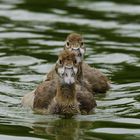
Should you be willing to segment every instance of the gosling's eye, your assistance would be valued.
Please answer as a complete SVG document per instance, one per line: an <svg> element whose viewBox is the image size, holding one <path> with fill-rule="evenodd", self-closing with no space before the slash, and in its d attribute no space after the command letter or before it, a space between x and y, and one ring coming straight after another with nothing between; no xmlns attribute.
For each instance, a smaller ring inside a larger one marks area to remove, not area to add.
<svg viewBox="0 0 140 140"><path fill-rule="evenodd" d="M69 74L65 73L66 77L68 77L68 75Z"/></svg>
<svg viewBox="0 0 140 140"><path fill-rule="evenodd" d="M74 60L74 64L77 64L77 62L78 61Z"/></svg>
<svg viewBox="0 0 140 140"><path fill-rule="evenodd" d="M59 64L62 64L62 60L59 60Z"/></svg>
<svg viewBox="0 0 140 140"><path fill-rule="evenodd" d="M66 44L69 48L70 43L68 42Z"/></svg>
<svg viewBox="0 0 140 140"><path fill-rule="evenodd" d="M81 48L84 44L84 42L81 42Z"/></svg>

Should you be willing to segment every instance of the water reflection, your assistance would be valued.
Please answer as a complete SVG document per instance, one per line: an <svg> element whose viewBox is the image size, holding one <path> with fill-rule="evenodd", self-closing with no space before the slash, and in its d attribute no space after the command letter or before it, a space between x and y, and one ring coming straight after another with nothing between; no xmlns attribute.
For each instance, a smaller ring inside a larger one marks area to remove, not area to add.
<svg viewBox="0 0 140 140"><path fill-rule="evenodd" d="M63 119L65 120L61 119L63 120L57 120L53 122L48 123L47 122L46 127L43 128L40 124L41 124L41 122L38 122L34 123L33 127L34 131L34 133L44 135L48 135L53 137L57 140L63 140L67 139L72 140L81 138L80 137L80 123L74 120L69 120ZM45 125L44 121L43 124L44 125ZM40 128L39 126L40 125Z"/></svg>

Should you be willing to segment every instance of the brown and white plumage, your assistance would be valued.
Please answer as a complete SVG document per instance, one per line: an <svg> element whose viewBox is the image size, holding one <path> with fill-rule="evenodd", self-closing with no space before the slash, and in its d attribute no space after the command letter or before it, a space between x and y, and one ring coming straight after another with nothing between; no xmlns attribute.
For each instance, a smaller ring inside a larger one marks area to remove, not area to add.
<svg viewBox="0 0 140 140"><path fill-rule="evenodd" d="M76 83L79 66L78 68L79 63L76 62L75 53L67 50L62 52L59 56L59 58L55 66L55 71L56 75L55 76L52 80L48 80L43 82L39 85L37 87L33 92L29 93L23 97L22 104L23 106L30 107L33 109L45 110L45 112L52 114L72 114L83 113L83 112L87 114L88 113L96 106L96 102L91 92L89 92L88 87L91 87L89 86L85 87L81 87L81 84ZM64 76L65 72L68 72L69 76L68 78L68 75ZM67 83L68 84L63 84L63 83ZM74 75L75 72L75 77Z"/></svg>
<svg viewBox="0 0 140 140"><path fill-rule="evenodd" d="M71 33L66 39L66 43L64 47L65 50L68 50L76 53L76 58L80 65L79 64L80 69L79 76L77 78L79 81L84 80L88 81L91 85L92 92L101 93L105 93L109 90L110 86L110 83L107 77L99 70L93 67L93 68L91 67L83 61L86 50L84 46L84 41L81 35L76 33ZM45 80L49 80L54 78L56 73L54 69L52 69L48 74L45 79Z"/></svg>

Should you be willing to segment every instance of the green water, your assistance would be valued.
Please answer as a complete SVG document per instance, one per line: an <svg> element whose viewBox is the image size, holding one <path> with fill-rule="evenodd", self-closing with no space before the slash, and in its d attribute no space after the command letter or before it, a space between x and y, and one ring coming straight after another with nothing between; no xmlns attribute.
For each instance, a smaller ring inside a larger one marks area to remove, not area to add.
<svg viewBox="0 0 140 140"><path fill-rule="evenodd" d="M140 140L140 0L84 0L0 0L0 140L39 140L41 139L56 140ZM111 89L105 96L97 96L96 99L98 105L93 115L82 115L76 116L72 119L62 119L56 116L48 116L36 114L29 110L16 106L20 102L23 95L35 88L37 84L41 82L45 73L50 70L53 65L56 61L58 52L63 49L65 37L73 31L83 34L87 50L85 61L91 65L99 69L107 75L112 81Z"/></svg>

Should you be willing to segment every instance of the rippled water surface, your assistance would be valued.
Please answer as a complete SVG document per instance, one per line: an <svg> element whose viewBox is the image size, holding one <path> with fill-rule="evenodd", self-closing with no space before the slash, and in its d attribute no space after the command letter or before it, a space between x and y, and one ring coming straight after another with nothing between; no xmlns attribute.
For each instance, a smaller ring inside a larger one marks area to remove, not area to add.
<svg viewBox="0 0 140 140"><path fill-rule="evenodd" d="M38 140L42 139L71 140L80 140L84 139L89 140L140 140L140 1L138 0L99 0L34 0L0 0L0 139L13 140ZM20 102L23 95L35 88L37 84L41 82L45 73L50 70L57 58L58 53L64 45L64 41L67 35L74 31L83 34L87 50L85 61L91 65L99 69L107 75L112 80L112 89L104 96L97 96L96 98L98 106L97 107L94 114L85 116L79 115L72 119L62 119L55 116L48 116L36 114L29 110L17 106Z"/></svg>

